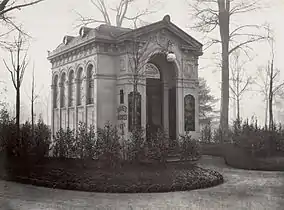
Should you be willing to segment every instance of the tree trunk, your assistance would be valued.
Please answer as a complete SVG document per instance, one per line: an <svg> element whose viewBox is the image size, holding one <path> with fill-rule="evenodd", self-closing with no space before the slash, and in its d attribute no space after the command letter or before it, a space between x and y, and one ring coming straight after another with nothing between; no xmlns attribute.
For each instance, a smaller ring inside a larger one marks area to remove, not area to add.
<svg viewBox="0 0 284 210"><path fill-rule="evenodd" d="M274 68L273 63L274 62L272 59L270 69L270 77L269 92L269 130L272 130L273 128L273 109L272 105L273 99L273 71L274 73L273 68Z"/></svg>
<svg viewBox="0 0 284 210"><path fill-rule="evenodd" d="M239 123L240 121L240 99L238 95L237 97L237 119Z"/></svg>
<svg viewBox="0 0 284 210"><path fill-rule="evenodd" d="M34 68L33 70L32 85L32 89L31 104L31 113L32 129L32 139L34 139L34 107L35 95L34 97L35 88L34 73Z"/></svg>
<svg viewBox="0 0 284 210"><path fill-rule="evenodd" d="M32 97L31 110L31 114L32 116L31 115L32 127L32 140L34 137L34 97L32 92Z"/></svg>
<svg viewBox="0 0 284 210"><path fill-rule="evenodd" d="M267 126L268 116L268 110L269 102L267 94L265 97L265 126Z"/></svg>
<svg viewBox="0 0 284 210"><path fill-rule="evenodd" d="M133 88L132 103L133 108L132 109L132 131L133 129L135 130L137 126L137 104L136 106L137 98L137 84L136 77L134 74L134 83Z"/></svg>
<svg viewBox="0 0 284 210"><path fill-rule="evenodd" d="M16 91L16 126L17 128L16 132L17 140L20 141L20 66L18 65L17 69L17 73L16 86L17 84ZM21 143L23 142L18 142Z"/></svg>
<svg viewBox="0 0 284 210"><path fill-rule="evenodd" d="M229 107L229 14L227 6L223 0L218 0L219 12L219 26L221 39L222 47L222 69L221 101L221 110L220 123L222 134L221 136L221 140L222 144L225 140L228 140L228 131L229 127L228 123Z"/></svg>

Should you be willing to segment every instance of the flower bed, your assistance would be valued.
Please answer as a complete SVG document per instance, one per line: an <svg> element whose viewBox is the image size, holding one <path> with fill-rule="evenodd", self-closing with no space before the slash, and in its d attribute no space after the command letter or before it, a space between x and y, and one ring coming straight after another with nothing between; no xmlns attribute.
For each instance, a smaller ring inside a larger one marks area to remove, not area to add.
<svg viewBox="0 0 284 210"><path fill-rule="evenodd" d="M13 160L6 167L7 176L4 179L22 183L61 189L89 191L96 192L123 193L135 193L181 191L210 187L223 183L223 176L217 172L200 168L189 162L177 163L155 164L134 164L126 163L114 168L104 166L97 161L90 161L84 165L77 164L81 161L74 160L73 168L70 163L73 160L68 160L68 166L63 163L59 160L53 161L52 165L47 162L34 165L24 165L18 161Z"/></svg>

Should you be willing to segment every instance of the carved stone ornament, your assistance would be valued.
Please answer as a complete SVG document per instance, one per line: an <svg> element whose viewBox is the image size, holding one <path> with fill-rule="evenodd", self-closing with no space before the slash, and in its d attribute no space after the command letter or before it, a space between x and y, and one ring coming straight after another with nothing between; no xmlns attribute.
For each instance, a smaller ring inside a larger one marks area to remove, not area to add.
<svg viewBox="0 0 284 210"><path fill-rule="evenodd" d="M195 76L194 68L194 64L190 61L185 61L184 64L184 75L185 77L194 78Z"/></svg>
<svg viewBox="0 0 284 210"><path fill-rule="evenodd" d="M125 59L126 58L122 57L120 59L120 70L121 72L126 71L126 68Z"/></svg>
<svg viewBox="0 0 284 210"><path fill-rule="evenodd" d="M160 74L159 70L154 64L148 63L145 66L145 72L146 78L155 78L159 79L160 78Z"/></svg>

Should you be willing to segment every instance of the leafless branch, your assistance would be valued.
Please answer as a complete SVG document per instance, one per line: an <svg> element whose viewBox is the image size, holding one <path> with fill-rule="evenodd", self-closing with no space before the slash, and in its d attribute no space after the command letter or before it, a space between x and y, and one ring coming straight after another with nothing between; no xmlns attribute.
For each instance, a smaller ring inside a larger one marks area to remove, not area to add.
<svg viewBox="0 0 284 210"><path fill-rule="evenodd" d="M3 0L0 4L0 17L7 13L12 11L13 10L19 9L19 10L25 7L27 7L38 3L43 1L44 0L40 0L32 1L27 3L15 5L16 1L13 1L9 6L8 4L10 0Z"/></svg>

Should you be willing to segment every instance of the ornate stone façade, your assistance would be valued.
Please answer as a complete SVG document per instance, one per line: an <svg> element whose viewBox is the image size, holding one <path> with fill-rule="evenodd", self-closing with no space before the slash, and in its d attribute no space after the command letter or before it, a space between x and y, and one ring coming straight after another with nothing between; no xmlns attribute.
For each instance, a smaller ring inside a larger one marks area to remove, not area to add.
<svg viewBox="0 0 284 210"><path fill-rule="evenodd" d="M52 65L52 135L61 127L75 129L81 121L96 128L103 127L105 123L109 121L120 129L121 135L126 135L131 127L131 100L133 88L134 56L133 46L138 43L139 60L138 64L139 76L137 83L137 88L140 96L140 100L137 108L140 115L138 122L144 127L161 126L168 131L172 139L187 132L194 136L199 137L198 86L198 57L202 55L202 44L197 41L172 23L168 15L160 21L134 30L104 25L94 28L81 27L78 37L65 36L62 43L53 51L47 55Z"/></svg>

